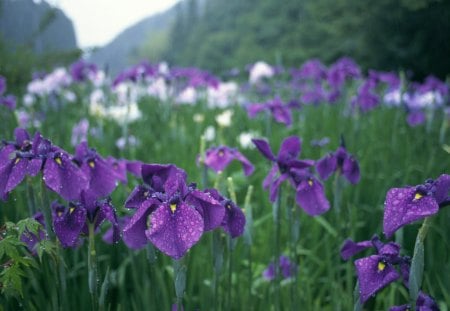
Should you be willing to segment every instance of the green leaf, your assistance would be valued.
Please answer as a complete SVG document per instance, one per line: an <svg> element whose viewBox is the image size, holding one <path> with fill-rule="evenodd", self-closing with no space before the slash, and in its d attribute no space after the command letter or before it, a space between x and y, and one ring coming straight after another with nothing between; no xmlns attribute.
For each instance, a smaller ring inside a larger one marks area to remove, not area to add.
<svg viewBox="0 0 450 311"><path fill-rule="evenodd" d="M423 241L418 237L415 244L414 253L411 264L409 282L409 290L410 298L413 303L414 304L417 299L419 291L421 287L424 265L424 248Z"/></svg>

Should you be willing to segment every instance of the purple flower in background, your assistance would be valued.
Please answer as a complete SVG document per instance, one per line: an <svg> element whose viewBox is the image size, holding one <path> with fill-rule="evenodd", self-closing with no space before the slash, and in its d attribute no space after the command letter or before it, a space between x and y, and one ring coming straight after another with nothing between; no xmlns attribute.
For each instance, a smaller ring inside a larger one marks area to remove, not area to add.
<svg viewBox="0 0 450 311"><path fill-rule="evenodd" d="M88 147L87 142L83 141L76 147L76 151L73 160L77 164L88 179L88 183L87 188L96 193L98 197L108 196L115 188L117 184L116 182L117 176L116 174L106 160L101 157L94 149Z"/></svg>
<svg viewBox="0 0 450 311"><path fill-rule="evenodd" d="M82 118L77 124L75 124L72 130L71 145L75 146L79 144L84 141L87 141L87 138L89 126L89 122L86 118Z"/></svg>
<svg viewBox="0 0 450 311"><path fill-rule="evenodd" d="M301 80L306 79L311 80L320 81L326 78L327 74L327 68L317 59L311 59L303 64L300 69L296 70L292 70L291 74L295 80L296 79Z"/></svg>
<svg viewBox="0 0 450 311"><path fill-rule="evenodd" d="M206 166L212 169L217 173L221 172L234 160L240 161L244 170L245 175L248 176L253 173L254 167L246 157L240 153L237 149L224 146L218 146L220 147L211 148L205 151L205 155L204 162Z"/></svg>
<svg viewBox="0 0 450 311"><path fill-rule="evenodd" d="M329 178L334 172L338 172L338 173L343 175L350 183L355 184L359 182L360 178L360 174L359 165L356 159L350 154L347 151L342 144L334 153L331 153L322 158L317 162L316 167L317 171L322 179L325 180Z"/></svg>
<svg viewBox="0 0 450 311"><path fill-rule="evenodd" d="M269 111L277 122L285 124L286 126L290 126L292 123L292 115L291 108L298 108L301 106L297 102L293 101L289 102L288 104L284 104L279 96L274 98L274 99L269 101L265 103L261 103L251 104L247 106L247 113L250 118L254 118L258 114L264 110Z"/></svg>
<svg viewBox="0 0 450 311"><path fill-rule="evenodd" d="M420 311L440 311L439 307L434 299L430 296L420 291L418 297L416 301L416 306L415 310ZM411 306L409 304L405 304L405 305L398 306L394 306L389 309L389 311L406 311L411 310Z"/></svg>
<svg viewBox="0 0 450 311"><path fill-rule="evenodd" d="M371 247L375 249L376 254L356 260L355 263L359 285L360 300L363 304L371 297L372 297L379 291L391 283L401 278L409 277L410 257L400 255L400 245L394 242L382 243L376 234L370 241L364 241L356 243L351 240L347 239L344 243L341 249L341 255L344 260L348 260L352 256L359 252ZM408 270L405 276L404 270ZM400 267L401 272L397 271Z"/></svg>
<svg viewBox="0 0 450 311"><path fill-rule="evenodd" d="M233 239L243 234L246 221L245 216L242 210L232 201L228 199L223 197L216 189L206 189L205 193L209 194L216 200L225 208L225 213L221 225L225 232L227 232Z"/></svg>
<svg viewBox="0 0 450 311"><path fill-rule="evenodd" d="M392 236L398 229L405 225L435 214L439 211L439 208L448 205L450 201L448 194L450 190L450 175L443 174L435 180L429 179L423 184L415 186L410 186L402 188L393 188L389 190L386 197L383 224L383 228L384 234L388 237Z"/></svg>
<svg viewBox="0 0 450 311"><path fill-rule="evenodd" d="M341 88L344 84L346 80L350 78L355 79L360 78L361 74L359 66L350 58L346 57L342 57L336 61L333 65L331 65L327 73L327 80L332 88Z"/></svg>
<svg viewBox="0 0 450 311"><path fill-rule="evenodd" d="M415 127L425 123L426 119L426 116L424 112L420 110L412 110L414 111L410 111L407 116L407 122L411 127Z"/></svg>
<svg viewBox="0 0 450 311"><path fill-rule="evenodd" d="M363 112L367 112L373 109L380 104L380 98L376 93L377 81L375 77L369 76L363 84L359 88L355 97L353 98L351 103L353 107L357 107Z"/></svg>
<svg viewBox="0 0 450 311"><path fill-rule="evenodd" d="M80 59L71 65L70 70L70 71L73 81L81 82L91 78L97 73L98 69L96 65L92 63L89 63L84 60Z"/></svg>
<svg viewBox="0 0 450 311"><path fill-rule="evenodd" d="M320 148L326 146L330 141L331 140L327 137L324 137L320 139L315 139L311 140L310 145L314 147L318 147Z"/></svg>
<svg viewBox="0 0 450 311"><path fill-rule="evenodd" d="M113 228L112 241L117 242L120 238L120 229L115 210L110 201L108 200L98 200L93 192L83 191L79 202L70 202L68 208L54 201L52 204L53 227L56 235L61 243L63 247L76 247L79 243L79 238L81 234L88 235L88 224L92 224L96 230L106 219L112 224Z"/></svg>
<svg viewBox="0 0 450 311"><path fill-rule="evenodd" d="M32 254L36 254L36 245L41 241L46 239L47 237L46 233L44 229L44 218L43 213L39 212L34 215L33 214L33 219L37 221L37 222L43 227L38 229L38 235L32 233L27 230L24 231L20 238L21 242L25 243L28 249Z"/></svg>
<svg viewBox="0 0 450 311"><path fill-rule="evenodd" d="M279 258L279 266L281 274L281 275L284 279L289 278L294 276L297 270L295 264L291 262L289 258L287 256L281 255ZM264 270L262 275L264 279L268 280L266 281L271 281L275 279L276 275L275 267L275 263L271 262L265 270Z"/></svg>
<svg viewBox="0 0 450 311"><path fill-rule="evenodd" d="M271 170L263 182L263 186L265 189L269 188L270 192L270 198L271 202L275 202L278 192L278 190L282 182L290 178L290 170L294 168L301 169L309 167L313 165L315 161L309 160L299 160L296 158L300 155L301 149L301 142L299 138L295 136L290 136L283 140L279 152L277 156L274 155L267 141L260 139L252 139L252 141L264 157L273 162Z"/></svg>
<svg viewBox="0 0 450 311"><path fill-rule="evenodd" d="M4 97L0 97L0 104L5 106L11 110L14 110L16 107L16 97L12 95L8 95Z"/></svg>
<svg viewBox="0 0 450 311"><path fill-rule="evenodd" d="M0 75L0 96L3 95L3 94L6 90L6 81L5 77L4 77Z"/></svg>

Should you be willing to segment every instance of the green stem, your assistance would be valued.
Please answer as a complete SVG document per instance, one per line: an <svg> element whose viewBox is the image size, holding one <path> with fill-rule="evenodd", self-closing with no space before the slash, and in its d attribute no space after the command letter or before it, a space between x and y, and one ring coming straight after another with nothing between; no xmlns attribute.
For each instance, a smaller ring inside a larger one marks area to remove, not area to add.
<svg viewBox="0 0 450 311"><path fill-rule="evenodd" d="M92 310L94 311L98 309L98 283L96 254L95 241L95 223L88 223L89 234L88 257L88 279L89 291L91 296Z"/></svg>
<svg viewBox="0 0 450 311"><path fill-rule="evenodd" d="M276 311L280 310L280 267L279 263L280 249L280 211L282 196L282 187L280 187L277 196L276 201L273 205L273 214L275 227L274 244L274 256L275 278L273 283L274 285L274 293L275 309Z"/></svg>
<svg viewBox="0 0 450 311"><path fill-rule="evenodd" d="M186 270L187 270L186 266L183 262L183 258L178 260L173 260L174 274L174 282L176 295L176 299L177 311L179 311L183 310L182 302L185 290L186 282Z"/></svg>
<svg viewBox="0 0 450 311"><path fill-rule="evenodd" d="M42 179L41 187L41 191L40 195L42 208L44 216L45 227L47 233L50 238L50 240L55 241L56 236L55 235L52 228L52 221L50 204L48 199L46 186L45 185L44 181Z"/></svg>

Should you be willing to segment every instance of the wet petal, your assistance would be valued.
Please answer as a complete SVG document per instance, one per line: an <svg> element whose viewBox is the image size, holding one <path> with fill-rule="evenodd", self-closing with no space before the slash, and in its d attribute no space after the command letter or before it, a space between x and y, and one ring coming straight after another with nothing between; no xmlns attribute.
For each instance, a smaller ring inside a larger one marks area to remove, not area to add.
<svg viewBox="0 0 450 311"><path fill-rule="evenodd" d="M130 248L134 249L138 249L144 247L148 242L145 232L148 228L147 223L149 215L155 210L159 203L158 201L154 200L148 200L138 208L136 212L125 226L123 230L123 240L126 245Z"/></svg>
<svg viewBox="0 0 450 311"><path fill-rule="evenodd" d="M436 193L435 191L434 196L437 202L440 203L447 199L448 198L448 194L450 190L450 175L444 174L440 175L435 181Z"/></svg>
<svg viewBox="0 0 450 311"><path fill-rule="evenodd" d="M308 179L300 182L296 190L296 198L297 204L305 210L305 212L312 216L319 215L324 213L331 207L325 195L323 185L316 179Z"/></svg>
<svg viewBox="0 0 450 311"><path fill-rule="evenodd" d="M55 233L60 241L63 247L74 247L78 244L78 240L80 233L81 233L86 221L86 211L84 208L71 206L72 207L66 208L61 205L56 204L52 204L53 212L53 226Z"/></svg>
<svg viewBox="0 0 450 311"><path fill-rule="evenodd" d="M12 160L10 164L10 169L8 179L3 192L7 193L11 191L22 182L26 174L26 169L28 165L28 160L26 159L17 158L13 160ZM0 173L0 177L2 175L1 171Z"/></svg>
<svg viewBox="0 0 450 311"><path fill-rule="evenodd" d="M193 208L182 202L177 206L175 211L173 213L170 206L166 204L161 205L151 216L151 227L145 232L150 241L161 251L167 255L175 259L181 258L194 244L196 244L202 235L203 231L203 220L201 215Z"/></svg>
<svg viewBox="0 0 450 311"><path fill-rule="evenodd" d="M382 256L374 255L367 257L356 260L355 263L356 268L359 282L361 303L365 303L370 297L374 295L380 290L389 284L397 280L400 276L396 269L389 264L382 261Z"/></svg>
<svg viewBox="0 0 450 311"><path fill-rule="evenodd" d="M196 190L195 190L189 194L185 201L189 205L193 207L202 215L204 224L204 231L209 231L215 229L221 225L225 215L225 208L212 196L208 193L206 193Z"/></svg>
<svg viewBox="0 0 450 311"><path fill-rule="evenodd" d="M132 192L128 197L125 202L125 207L128 208L136 208L140 207L142 203L146 201L150 196L152 191L145 186L143 185L137 185Z"/></svg>
<svg viewBox="0 0 450 311"><path fill-rule="evenodd" d="M154 191L161 192L165 191L164 187L166 182L170 177L179 173L186 181L187 177L185 171L179 168L172 164L162 165L164 164L144 164L141 166L142 176L145 183L151 187Z"/></svg>
<svg viewBox="0 0 450 311"><path fill-rule="evenodd" d="M233 239L243 234L246 221L245 216L242 210L232 202L225 207L225 215L222 224L224 231L228 233Z"/></svg>
<svg viewBox="0 0 450 311"><path fill-rule="evenodd" d="M389 238L396 230L405 225L435 214L439 211L439 206L434 198L430 196L423 196L417 193L415 187L409 187L405 188L394 188L389 190L386 197L384 214L383 225L384 234Z"/></svg>

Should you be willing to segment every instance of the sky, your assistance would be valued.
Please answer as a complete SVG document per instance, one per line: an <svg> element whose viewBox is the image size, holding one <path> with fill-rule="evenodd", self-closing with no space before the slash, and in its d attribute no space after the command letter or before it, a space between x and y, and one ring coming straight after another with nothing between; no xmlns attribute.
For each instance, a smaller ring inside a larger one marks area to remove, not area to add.
<svg viewBox="0 0 450 311"><path fill-rule="evenodd" d="M96 46L101 46L110 42L117 35L125 29L144 18L159 12L162 12L174 5L179 0L48 0L49 3L63 10L67 16L71 19L74 25L76 33L78 46L81 48L86 48Z"/></svg>

